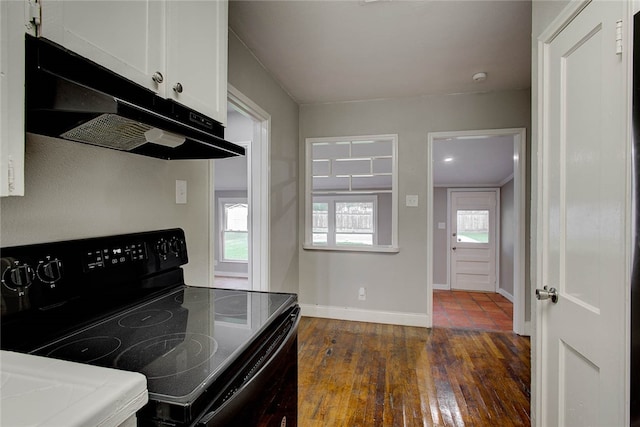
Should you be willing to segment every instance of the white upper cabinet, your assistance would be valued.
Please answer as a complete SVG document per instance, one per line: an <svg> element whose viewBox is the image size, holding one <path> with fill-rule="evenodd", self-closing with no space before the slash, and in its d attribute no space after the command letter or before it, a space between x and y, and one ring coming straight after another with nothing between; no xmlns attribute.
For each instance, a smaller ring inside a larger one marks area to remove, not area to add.
<svg viewBox="0 0 640 427"><path fill-rule="evenodd" d="M227 69L228 5L226 1L185 1L169 0L167 4L166 17L166 80L164 96L175 100L226 124L227 102Z"/></svg>
<svg viewBox="0 0 640 427"><path fill-rule="evenodd" d="M0 196L24 195L24 146L25 142L24 119L24 53L25 15L26 9L21 2L0 0Z"/></svg>
<svg viewBox="0 0 640 427"><path fill-rule="evenodd" d="M157 93L163 97L172 99L226 124L227 73L227 16L228 6L226 0L203 1L193 0L133 0L123 1L101 0L42 0L41 25L38 35L55 42Z"/></svg>

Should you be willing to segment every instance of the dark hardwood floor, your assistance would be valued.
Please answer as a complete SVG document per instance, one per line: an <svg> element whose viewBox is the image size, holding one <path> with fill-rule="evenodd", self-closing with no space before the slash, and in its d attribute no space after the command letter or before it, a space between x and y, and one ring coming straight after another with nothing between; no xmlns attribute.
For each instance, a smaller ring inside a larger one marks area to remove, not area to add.
<svg viewBox="0 0 640 427"><path fill-rule="evenodd" d="M442 328L430 329L303 317L301 321L299 335L299 412L298 423L300 427L323 427L344 426L349 427L400 426L530 426L529 409L530 403L530 340L512 333Z"/></svg>

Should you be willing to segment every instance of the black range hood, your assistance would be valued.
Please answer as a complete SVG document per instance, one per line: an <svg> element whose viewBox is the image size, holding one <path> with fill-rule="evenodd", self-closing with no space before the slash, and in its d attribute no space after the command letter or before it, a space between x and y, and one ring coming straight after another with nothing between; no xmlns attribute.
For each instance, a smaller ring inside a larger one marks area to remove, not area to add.
<svg viewBox="0 0 640 427"><path fill-rule="evenodd" d="M26 35L26 131L30 132L162 159L210 159L244 155L245 149L224 139L224 127L215 120L171 100L162 98L151 91L109 70L50 41Z"/></svg>

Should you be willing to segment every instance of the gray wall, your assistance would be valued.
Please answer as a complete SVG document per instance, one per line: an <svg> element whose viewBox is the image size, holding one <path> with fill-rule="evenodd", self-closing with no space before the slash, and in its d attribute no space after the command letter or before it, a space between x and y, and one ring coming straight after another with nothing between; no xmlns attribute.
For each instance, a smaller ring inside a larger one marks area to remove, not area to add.
<svg viewBox="0 0 640 427"><path fill-rule="evenodd" d="M234 33L229 31L229 68L228 75L229 83L271 115L270 176L270 288L274 291L298 292L298 162L298 124L299 110L297 105L261 65Z"/></svg>
<svg viewBox="0 0 640 427"><path fill-rule="evenodd" d="M515 219L514 202L514 181L513 179L501 187L500 196L500 258L499 287L512 296L514 296L514 285L513 281L514 265L514 223Z"/></svg>
<svg viewBox="0 0 640 427"><path fill-rule="evenodd" d="M412 313L426 313L427 297L426 286L427 268L427 231L425 199L427 190L426 179L428 171L427 158L427 134L432 131L445 131L529 127L530 119L530 98L529 89L504 92L463 95L443 95L389 100L300 106L300 143L303 147L305 138L395 133L399 134L399 200L403 202L406 194L417 194L420 198L419 208L407 208L402 202L399 208L399 240L400 252L396 254L339 252L304 250L300 247L300 298L302 303ZM361 285L367 287L367 301L358 301L358 289ZM300 233L304 232L304 210L302 204L299 211ZM304 150L300 149L300 176L304 176ZM298 196L304 200L302 188Z"/></svg>
<svg viewBox="0 0 640 427"><path fill-rule="evenodd" d="M208 190L209 163L205 160L183 161L165 161L47 137L28 135L26 145L26 161L25 170L26 186L25 197L1 198L1 245L5 246L134 232L179 226L185 230L189 252L189 263L185 268L186 282L201 285L208 285L208 212L209 194ZM175 205L175 183L177 179L186 180L188 187L188 204Z"/></svg>

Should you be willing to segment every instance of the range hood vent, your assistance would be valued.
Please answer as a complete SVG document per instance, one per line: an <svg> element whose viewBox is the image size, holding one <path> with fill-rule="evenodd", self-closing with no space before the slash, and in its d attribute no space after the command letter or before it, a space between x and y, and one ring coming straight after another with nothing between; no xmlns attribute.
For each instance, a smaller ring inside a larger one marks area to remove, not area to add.
<svg viewBox="0 0 640 427"><path fill-rule="evenodd" d="M224 127L215 120L171 100L161 98L153 92L129 80L50 41L26 35L26 131L33 133L164 159L210 159L244 155L245 148L224 140Z"/></svg>

